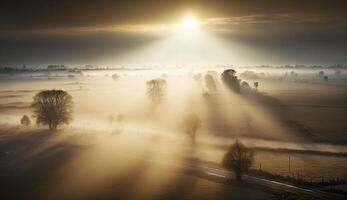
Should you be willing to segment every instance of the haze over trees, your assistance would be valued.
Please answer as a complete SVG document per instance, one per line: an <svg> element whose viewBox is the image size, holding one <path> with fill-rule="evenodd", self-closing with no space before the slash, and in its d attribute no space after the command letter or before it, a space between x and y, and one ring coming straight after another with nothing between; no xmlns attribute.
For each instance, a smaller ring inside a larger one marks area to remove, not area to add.
<svg viewBox="0 0 347 200"><path fill-rule="evenodd" d="M201 125L201 122L198 116L194 113L190 114L189 114L184 117L184 124L185 132L190 138L193 144L195 143L196 137L197 132Z"/></svg>
<svg viewBox="0 0 347 200"><path fill-rule="evenodd" d="M230 146L227 152L224 156L222 162L223 167L233 170L238 181L241 181L244 173L248 171L252 165L254 160L254 152L239 141L237 139L236 142Z"/></svg>
<svg viewBox="0 0 347 200"><path fill-rule="evenodd" d="M45 90L36 94L33 98L33 103L30 105L33 110L34 115L37 124L48 125L50 130L56 130L59 125L64 124L68 124L72 120L73 108L73 103L72 98L66 91L60 90Z"/></svg>
<svg viewBox="0 0 347 200"><path fill-rule="evenodd" d="M241 87L243 91L248 92L252 91L251 90L251 88L249 84L247 83L249 82L243 81L241 83Z"/></svg>
<svg viewBox="0 0 347 200"><path fill-rule="evenodd" d="M204 77L205 84L208 92L215 92L217 89L216 83L214 79L213 75L210 74L206 74Z"/></svg>
<svg viewBox="0 0 347 200"><path fill-rule="evenodd" d="M256 72L247 70L242 73L240 75L241 78L252 79L258 79L259 77L259 76Z"/></svg>
<svg viewBox="0 0 347 200"><path fill-rule="evenodd" d="M165 96L165 92L166 86L167 84L165 80L160 78L156 78L158 79L153 79L149 81L148 80L146 84L147 88L147 94L150 99L151 100L154 107L158 106L162 101L164 96Z"/></svg>
<svg viewBox="0 0 347 200"><path fill-rule="evenodd" d="M21 125L28 126L31 124L31 120L30 119L27 115L23 115L20 121Z"/></svg>
<svg viewBox="0 0 347 200"><path fill-rule="evenodd" d="M202 78L202 77L201 73L197 73L199 74L195 74L193 77L194 80L198 82L200 82Z"/></svg>
<svg viewBox="0 0 347 200"><path fill-rule="evenodd" d="M226 71L225 69L221 75L221 78L224 84L230 89L235 92L240 93L240 88L241 90L240 83L241 80L238 79L236 75L236 71L232 69L227 69Z"/></svg>

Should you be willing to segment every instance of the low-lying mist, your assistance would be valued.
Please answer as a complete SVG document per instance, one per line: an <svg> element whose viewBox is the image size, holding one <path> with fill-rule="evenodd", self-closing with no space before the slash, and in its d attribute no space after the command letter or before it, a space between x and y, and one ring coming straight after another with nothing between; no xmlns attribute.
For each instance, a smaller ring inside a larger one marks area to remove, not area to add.
<svg viewBox="0 0 347 200"><path fill-rule="evenodd" d="M297 72L300 78L295 79L289 75L278 71L254 72L258 77L248 76L253 73L240 70L227 79L223 79L222 70L178 70L126 70L84 71L83 74L67 77L63 74L45 76L34 74L18 78L2 79L0 89L1 111L0 118L1 122L0 133L4 150L10 158L14 151L20 156L16 158L16 163L26 163L27 168L34 167L44 160L64 159L64 163L55 169L47 182L48 188L44 195L52 195L58 199L65 196L77 196L82 199L97 193L116 180L125 181L125 177L137 173L136 180L130 183L135 191L141 192L140 186L147 185L146 195L153 196L160 185L169 184L174 178L174 174L161 174L162 167L158 167L155 163L164 163L167 170L180 171L180 166L192 164L192 159L219 164L226 149L236 139L242 140L244 144L260 151L253 166L258 169L259 163L266 169L282 173L286 167L285 160L292 150L337 153L347 153L347 147L342 144L347 138L341 134L346 127L342 122L346 107L343 100L346 89L343 77L335 80L317 82L316 71ZM41 90L60 89L71 94L74 105L73 120L70 124L60 126L57 132L52 133L44 126L36 126L30 106L34 95ZM31 120L31 126L19 126L20 120L25 113ZM280 149L285 152L276 157L284 162L277 162L272 153ZM298 156L297 170L302 170L307 163L301 161ZM324 127L337 127L341 132L330 129L331 135L326 134ZM326 118L331 115L335 115L334 122ZM239 87L232 86L233 81L239 82ZM327 117L318 115L323 110ZM138 196L126 193L134 199ZM315 173L322 173L321 168ZM323 119L326 124L321 125ZM15 146L10 141L15 141Z"/></svg>

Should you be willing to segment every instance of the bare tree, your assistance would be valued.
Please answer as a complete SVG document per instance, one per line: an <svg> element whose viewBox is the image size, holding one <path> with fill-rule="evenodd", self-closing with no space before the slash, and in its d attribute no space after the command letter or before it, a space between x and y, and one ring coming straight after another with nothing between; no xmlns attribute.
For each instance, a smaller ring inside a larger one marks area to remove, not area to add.
<svg viewBox="0 0 347 200"><path fill-rule="evenodd" d="M161 103L163 98L165 94L166 85L166 81L164 79L158 78L157 79L153 79L149 81L146 83L147 87L147 94L149 98L150 98L152 102L155 107Z"/></svg>
<svg viewBox="0 0 347 200"><path fill-rule="evenodd" d="M237 140L236 141L236 142L230 146L227 152L224 156L222 162L222 163L225 168L233 170L235 172L236 178L239 181L243 180L242 179L243 174L249 170L253 163L254 157L254 152L243 144Z"/></svg>
<svg viewBox="0 0 347 200"><path fill-rule="evenodd" d="M201 124L201 122L199 118L196 114L192 113L193 114L186 115L184 118L184 125L186 134L191 138L192 143L196 143L195 142L197 131L199 128Z"/></svg>
<svg viewBox="0 0 347 200"><path fill-rule="evenodd" d="M229 87L229 88L235 92L240 93L240 81L242 81L238 79L236 75L236 71L232 69L227 69L226 71L225 69L221 75L222 80L225 85Z"/></svg>
<svg viewBox="0 0 347 200"><path fill-rule="evenodd" d="M45 90L36 94L33 98L33 102L31 105L34 115L37 124L48 125L50 130L56 130L59 125L64 124L68 124L72 120L73 106L72 98L66 91L60 90Z"/></svg>
<svg viewBox="0 0 347 200"><path fill-rule="evenodd" d="M259 83L260 82L254 82L254 87L256 91L258 91Z"/></svg>
<svg viewBox="0 0 347 200"><path fill-rule="evenodd" d="M31 120L30 119L27 115L23 115L20 121L21 124L25 126L29 126L31 124Z"/></svg>

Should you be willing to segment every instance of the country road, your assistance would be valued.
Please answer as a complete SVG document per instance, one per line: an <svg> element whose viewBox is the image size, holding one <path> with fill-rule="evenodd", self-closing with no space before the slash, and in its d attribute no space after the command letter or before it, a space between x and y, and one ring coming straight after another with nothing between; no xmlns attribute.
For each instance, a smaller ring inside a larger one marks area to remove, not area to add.
<svg viewBox="0 0 347 200"><path fill-rule="evenodd" d="M249 175L245 175L245 177L244 178L246 182L263 186L271 188L285 191L293 193L310 195L317 198L322 199L329 200L327 199L338 200L345 200L347 197L343 195L335 194L322 191L315 189L310 189L297 186L289 184L276 181L270 180ZM216 180L218 179L227 181L229 179L233 177L233 173L227 170L215 167L199 166L198 167L198 171L200 171L200 177L204 177L209 179L212 180ZM196 166L191 166L187 165L186 168L191 169L195 167L196 169Z"/></svg>

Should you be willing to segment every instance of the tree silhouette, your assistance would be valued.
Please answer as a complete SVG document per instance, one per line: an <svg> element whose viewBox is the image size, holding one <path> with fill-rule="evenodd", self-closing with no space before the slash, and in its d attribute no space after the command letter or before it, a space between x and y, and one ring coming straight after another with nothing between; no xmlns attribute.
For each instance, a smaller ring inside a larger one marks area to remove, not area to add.
<svg viewBox="0 0 347 200"><path fill-rule="evenodd" d="M225 85L229 87L229 88L235 92L240 93L240 81L242 81L238 79L236 75L236 71L232 69L227 69L226 71L225 69L221 75L222 80Z"/></svg>
<svg viewBox="0 0 347 200"><path fill-rule="evenodd" d="M243 91L247 92L251 91L251 87L249 86L248 82L244 81L241 82L241 87Z"/></svg>
<svg viewBox="0 0 347 200"><path fill-rule="evenodd" d="M239 181L243 180L242 179L243 174L249 170L252 165L254 158L254 152L243 144L237 140L236 141L236 142L230 146L227 152L224 156L222 162L222 164L225 168L233 170L235 172L236 178Z"/></svg>
<svg viewBox="0 0 347 200"><path fill-rule="evenodd" d="M72 98L66 91L60 90L45 90L36 94L33 98L33 102L31 105L34 115L37 124L48 125L50 130L56 130L59 125L64 124L68 124L72 120L73 106Z"/></svg>
<svg viewBox="0 0 347 200"><path fill-rule="evenodd" d="M157 79L153 79L149 81L146 83L147 87L147 94L150 99L155 107L159 105L161 103L163 98L165 94L166 85L166 81L164 79L158 78Z"/></svg>
<svg viewBox="0 0 347 200"><path fill-rule="evenodd" d="M21 124L25 126L29 126L31 124L31 120L30 119L27 115L23 115L20 121Z"/></svg>
<svg viewBox="0 0 347 200"><path fill-rule="evenodd" d="M260 82L254 82L254 87L256 91L258 91L259 83Z"/></svg>
<svg viewBox="0 0 347 200"><path fill-rule="evenodd" d="M195 142L197 131L199 128L201 124L201 122L197 115L193 113L193 114L186 115L184 118L184 125L186 134L191 138L192 143L196 143Z"/></svg>

